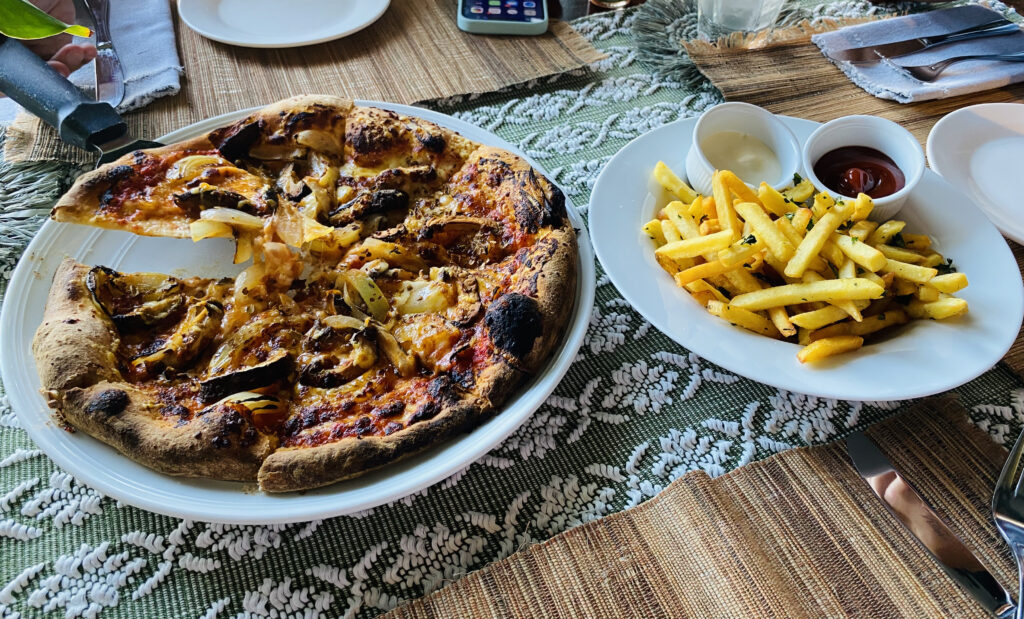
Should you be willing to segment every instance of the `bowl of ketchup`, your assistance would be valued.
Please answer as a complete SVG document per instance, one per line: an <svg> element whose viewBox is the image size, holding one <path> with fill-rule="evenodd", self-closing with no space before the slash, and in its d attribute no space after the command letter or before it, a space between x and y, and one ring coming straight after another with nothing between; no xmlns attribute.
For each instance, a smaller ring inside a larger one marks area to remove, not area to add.
<svg viewBox="0 0 1024 619"><path fill-rule="evenodd" d="M880 117L858 115L839 118L820 126L805 142L802 154L802 162L808 178L819 190L826 190L835 197L853 200L862 192L871 197L875 205L870 218L879 221L892 218L901 209L910 193L923 175L925 164L924 152L916 138L900 125Z"/></svg>

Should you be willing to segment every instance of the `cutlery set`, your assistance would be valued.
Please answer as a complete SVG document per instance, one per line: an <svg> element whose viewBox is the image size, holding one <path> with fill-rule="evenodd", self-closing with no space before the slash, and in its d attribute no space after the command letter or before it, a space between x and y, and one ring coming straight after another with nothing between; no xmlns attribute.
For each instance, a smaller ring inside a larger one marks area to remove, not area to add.
<svg viewBox="0 0 1024 619"><path fill-rule="evenodd" d="M1008 35L1023 32L1018 25L1004 19L1000 19L941 35L911 38L903 41L839 50L832 53L834 59L858 65L869 65L960 42ZM926 82L935 81L950 65L967 60L991 60L1011 62L1024 62L1024 49L1017 52L998 54L973 54L953 56L927 65L903 65L893 62L895 66L908 72L918 80Z"/></svg>

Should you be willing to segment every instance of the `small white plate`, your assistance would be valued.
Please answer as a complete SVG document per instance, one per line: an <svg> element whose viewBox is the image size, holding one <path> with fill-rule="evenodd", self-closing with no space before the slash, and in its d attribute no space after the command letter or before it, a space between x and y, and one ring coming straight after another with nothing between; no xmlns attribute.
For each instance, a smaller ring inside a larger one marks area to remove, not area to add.
<svg viewBox="0 0 1024 619"><path fill-rule="evenodd" d="M0 313L0 372L13 409L33 441L61 467L102 493L138 507L163 514L195 520L239 524L262 524L296 522L352 513L392 501L425 488L457 472L490 451L526 421L553 391L572 363L586 332L594 299L595 281L594 257L587 231L573 205L566 203L570 218L579 232L579 272L575 308L560 344L539 374L522 386L494 417L472 431L415 456L353 480L302 493L264 494L252 484L164 476L133 461L82 432L70 433L57 424L39 392L40 386L30 343L40 322L53 275L65 255L88 264L102 264L123 271L152 271L212 277L237 275L243 265L232 265L232 243L225 239L208 239L196 244L187 239L170 239L136 236L123 232L46 221L21 258L13 274ZM452 129L475 141L517 152L515 148L492 133L455 118L424 109L386 103L359 101L359 105L369 105L428 120ZM209 119L158 138L166 144L188 139L247 115L249 109Z"/></svg>
<svg viewBox="0 0 1024 619"><path fill-rule="evenodd" d="M652 245L641 229L663 203L660 189L649 177L659 159L680 174L696 119L686 119L660 127L632 141L612 158L598 179L592 192L589 219L595 250L608 275L627 300L657 328L693 352L733 372L776 387L803 394L851 400L898 400L924 396L950 389L975 378L998 362L1014 341L1024 315L1024 287L1015 261L1003 237L962 193L931 171L927 171L898 217L908 222L907 230L931 235L936 249L953 260L956 267L968 275L970 286L957 294L968 301L971 311L964 317L943 321L914 321L892 337L865 346L861 350L807 366L797 361L798 345L753 334L709 314L656 263ZM819 124L811 121L781 117L802 144Z"/></svg>
<svg viewBox="0 0 1024 619"><path fill-rule="evenodd" d="M388 8L390 0L178 0L179 15L190 28L206 38L233 45L258 48L273 48L296 47L325 42L353 34L375 22Z"/></svg>
<svg viewBox="0 0 1024 619"><path fill-rule="evenodd" d="M929 166L973 199L1002 233L1018 243L1024 244L1024 139L1024 103L991 103L969 106L950 113L934 125L927 139L927 153Z"/></svg>

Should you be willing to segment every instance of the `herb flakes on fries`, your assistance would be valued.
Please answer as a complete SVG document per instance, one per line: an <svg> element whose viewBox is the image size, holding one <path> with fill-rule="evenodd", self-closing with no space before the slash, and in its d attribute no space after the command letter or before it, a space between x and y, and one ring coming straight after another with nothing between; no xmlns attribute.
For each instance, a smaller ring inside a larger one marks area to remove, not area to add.
<svg viewBox="0 0 1024 619"><path fill-rule="evenodd" d="M906 221L892 220L879 224L866 219L874 206L870 197L861 193L855 201L836 200L826 192L816 193L809 182L796 176L793 187L780 192L764 183L755 192L730 171L717 171L712 179L713 196L700 196L660 161L653 172L654 179L676 198L642 228L654 245L657 262L710 313L759 335L796 342L803 346L796 357L804 364L858 349L869 339L890 328L920 319L940 320L965 315L968 302L952 295L968 285L966 274L956 272L951 261L934 250L929 236L905 232Z"/></svg>

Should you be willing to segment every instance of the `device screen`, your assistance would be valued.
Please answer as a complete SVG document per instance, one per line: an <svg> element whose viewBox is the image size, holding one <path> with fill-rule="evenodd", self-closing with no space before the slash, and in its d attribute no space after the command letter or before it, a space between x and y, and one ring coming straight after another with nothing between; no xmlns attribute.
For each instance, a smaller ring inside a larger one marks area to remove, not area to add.
<svg viewBox="0 0 1024 619"><path fill-rule="evenodd" d="M472 19L528 22L544 20L544 0L463 0L463 16Z"/></svg>

